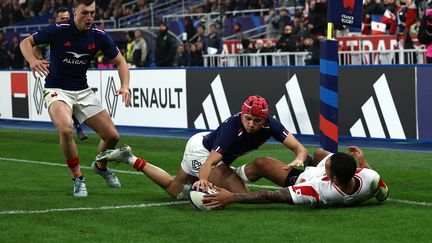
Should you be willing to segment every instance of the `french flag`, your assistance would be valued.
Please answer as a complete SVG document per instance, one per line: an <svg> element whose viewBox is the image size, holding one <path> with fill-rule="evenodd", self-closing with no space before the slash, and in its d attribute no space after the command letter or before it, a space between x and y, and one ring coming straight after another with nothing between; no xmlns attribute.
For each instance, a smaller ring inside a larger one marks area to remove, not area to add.
<svg viewBox="0 0 432 243"><path fill-rule="evenodd" d="M386 24L379 22L372 21L371 25L372 35L385 35L386 33Z"/></svg>

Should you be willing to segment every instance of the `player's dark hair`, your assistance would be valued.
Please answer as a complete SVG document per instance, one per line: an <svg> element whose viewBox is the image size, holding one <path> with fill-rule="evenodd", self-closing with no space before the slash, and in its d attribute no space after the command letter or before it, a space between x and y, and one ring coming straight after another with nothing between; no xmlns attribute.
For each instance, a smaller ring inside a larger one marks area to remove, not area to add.
<svg viewBox="0 0 432 243"><path fill-rule="evenodd" d="M75 8L79 6L77 5L84 4L86 6L88 6L94 3L96 1L94 0L74 0L73 3L73 7Z"/></svg>
<svg viewBox="0 0 432 243"><path fill-rule="evenodd" d="M330 170L331 176L336 176L339 182L344 185L348 183L353 177L355 173L357 168L357 164L355 159L354 157L350 155L345 153L338 152L334 154L333 154L330 159Z"/></svg>

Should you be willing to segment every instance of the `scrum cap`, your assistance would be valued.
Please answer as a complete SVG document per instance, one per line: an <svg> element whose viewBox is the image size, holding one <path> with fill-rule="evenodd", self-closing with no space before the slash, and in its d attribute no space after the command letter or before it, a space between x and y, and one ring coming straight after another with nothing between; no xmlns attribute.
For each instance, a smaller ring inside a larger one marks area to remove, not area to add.
<svg viewBox="0 0 432 243"><path fill-rule="evenodd" d="M247 98L244 102L242 106L242 114L248 114L264 118L267 118L268 112L268 104L265 98L255 95Z"/></svg>

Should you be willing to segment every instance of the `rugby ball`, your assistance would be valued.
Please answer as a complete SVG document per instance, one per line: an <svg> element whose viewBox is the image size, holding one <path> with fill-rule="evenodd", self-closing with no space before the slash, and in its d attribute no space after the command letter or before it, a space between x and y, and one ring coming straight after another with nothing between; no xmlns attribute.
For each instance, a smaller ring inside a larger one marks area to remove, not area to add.
<svg viewBox="0 0 432 243"><path fill-rule="evenodd" d="M189 194L189 200L192 205L197 209L202 211L213 210L212 208L209 208L204 205L203 200L204 195L217 193L219 191L213 188L209 188L207 191L203 191L200 187L199 189L193 187Z"/></svg>

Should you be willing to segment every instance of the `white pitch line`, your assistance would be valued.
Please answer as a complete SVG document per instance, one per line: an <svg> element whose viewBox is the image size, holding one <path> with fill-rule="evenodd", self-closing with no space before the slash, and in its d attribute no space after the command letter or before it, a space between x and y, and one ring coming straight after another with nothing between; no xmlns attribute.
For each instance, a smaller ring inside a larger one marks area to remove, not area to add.
<svg viewBox="0 0 432 243"><path fill-rule="evenodd" d="M85 211L106 210L132 208L138 208L155 207L166 206L186 204L190 202L186 201L174 201L172 202L149 203L144 204L130 205L107 206L95 207L68 208L57 208L38 210L12 210L0 211L0 215L6 215L27 214L39 214L55 212L60 212L81 211Z"/></svg>
<svg viewBox="0 0 432 243"><path fill-rule="evenodd" d="M43 165L52 166L65 167L68 165L44 161L38 161L19 159L10 158L6 158L0 157L0 160L17 162ZM432 207L432 203L428 202L415 201L396 199L389 198L388 201L396 202L398 203L412 205L421 206ZM259 188L276 190L282 188L277 186L272 186L251 184L247 184L248 187L254 187ZM143 173L137 172L113 169L111 170L118 173L129 174L136 174L140 175ZM86 169L91 169L91 167L85 166L81 166L81 168Z"/></svg>

